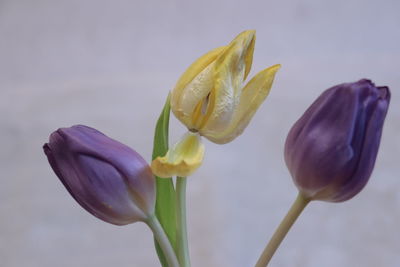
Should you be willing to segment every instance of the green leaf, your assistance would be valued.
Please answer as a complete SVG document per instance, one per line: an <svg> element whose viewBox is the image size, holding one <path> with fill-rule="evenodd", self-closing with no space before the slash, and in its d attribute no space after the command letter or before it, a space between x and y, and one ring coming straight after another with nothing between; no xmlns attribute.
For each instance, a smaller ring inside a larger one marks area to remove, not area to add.
<svg viewBox="0 0 400 267"><path fill-rule="evenodd" d="M170 241L173 248L176 252L176 201L174 185L172 178L162 178L156 177L156 188L157 188L155 213ZM169 95L156 125L152 158L153 160L159 156L163 156L167 153L169 144L168 140L169 130L170 104L170 97ZM165 257L157 241L155 239L155 247L161 263L163 267L168 267Z"/></svg>

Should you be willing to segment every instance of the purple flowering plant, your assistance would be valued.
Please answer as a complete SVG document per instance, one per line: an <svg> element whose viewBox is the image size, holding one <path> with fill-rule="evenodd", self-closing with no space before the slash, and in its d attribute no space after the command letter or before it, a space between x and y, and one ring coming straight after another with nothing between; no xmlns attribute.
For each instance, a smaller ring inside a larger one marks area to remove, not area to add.
<svg viewBox="0 0 400 267"><path fill-rule="evenodd" d="M230 44L212 50L198 59L186 70L169 95L156 125L152 161L150 165L133 149L88 126L78 125L67 128L61 128L51 134L43 149L52 169L70 194L85 210L101 220L116 225L125 225L137 222L145 222L154 233L155 247L162 267L190 267L190 261L186 222L186 201L185 196L187 177L200 167L205 151L201 138L206 138L215 143L222 144L232 141L242 133L268 94L280 65L274 65L259 72L243 86L251 68L255 43L255 31L243 31ZM373 170L379 147L384 122L390 100L389 87L376 85L366 78L356 82L339 84L324 91L295 123L288 134L285 145L284 156L288 169L299 192L296 199L257 261L256 267L266 266L291 227L308 203L315 200L333 202L342 202L350 199L360 192L367 183ZM171 111L187 127L188 131L174 146L169 147L169 119Z"/></svg>

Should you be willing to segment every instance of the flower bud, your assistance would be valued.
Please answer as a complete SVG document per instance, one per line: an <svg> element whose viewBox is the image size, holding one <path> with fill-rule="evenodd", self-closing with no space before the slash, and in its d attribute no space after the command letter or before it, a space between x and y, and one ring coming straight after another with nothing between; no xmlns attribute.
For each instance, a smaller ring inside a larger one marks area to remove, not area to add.
<svg viewBox="0 0 400 267"><path fill-rule="evenodd" d="M296 185L302 194L309 199L339 202L347 200L359 193L366 184L373 170L379 146L384 120L387 112L390 99L390 92L388 87L377 87L369 80L363 79L358 82L341 84L328 89L316 100L293 126L288 135L285 146L285 161Z"/></svg>
<svg viewBox="0 0 400 267"><path fill-rule="evenodd" d="M61 128L51 134L49 143L43 146L44 151L53 170L75 200L86 210L98 218L111 224L122 225L144 220L154 213L155 199L155 180L150 168L144 159L136 152L127 146L108 137L96 130L86 126L78 125L67 128Z"/></svg>

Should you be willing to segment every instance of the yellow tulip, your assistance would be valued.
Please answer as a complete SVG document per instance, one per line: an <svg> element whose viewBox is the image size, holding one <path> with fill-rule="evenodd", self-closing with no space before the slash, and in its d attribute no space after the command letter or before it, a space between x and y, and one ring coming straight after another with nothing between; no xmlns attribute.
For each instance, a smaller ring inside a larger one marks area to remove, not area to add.
<svg viewBox="0 0 400 267"><path fill-rule="evenodd" d="M152 170L158 177L187 176L200 166L204 153L204 147L201 143L200 136L204 136L214 143L223 144L231 141L243 132L253 116L270 91L275 74L281 65L274 65L258 73L243 87L244 82L250 72L255 44L255 31L249 30L241 33L227 46L217 48L207 53L195 61L182 75L171 93L171 109L176 117L188 128L191 133L184 136L182 140L172 147L166 156L157 158L152 162Z"/></svg>

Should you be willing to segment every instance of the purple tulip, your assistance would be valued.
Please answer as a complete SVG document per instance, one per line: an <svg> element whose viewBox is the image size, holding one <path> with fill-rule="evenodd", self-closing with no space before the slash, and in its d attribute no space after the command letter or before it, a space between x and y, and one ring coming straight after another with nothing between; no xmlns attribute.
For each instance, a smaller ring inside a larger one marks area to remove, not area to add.
<svg viewBox="0 0 400 267"><path fill-rule="evenodd" d="M53 170L75 200L86 210L101 220L117 225L123 225L144 220L154 213L155 199L155 179L148 164L139 154L127 146L108 137L96 130L86 126L79 125L68 128L61 128L51 134L49 143L43 146L44 151Z"/></svg>
<svg viewBox="0 0 400 267"><path fill-rule="evenodd" d="M369 80L363 79L354 83L346 83L335 86L327 90L316 100L293 126L288 135L285 146L285 161L296 185L302 194L307 198L314 200L321 200L333 202L339 202L347 200L359 193L366 184L372 172L378 152L382 130L390 99L390 92L388 87L377 87Z"/></svg>

